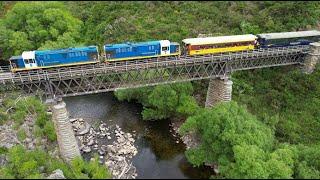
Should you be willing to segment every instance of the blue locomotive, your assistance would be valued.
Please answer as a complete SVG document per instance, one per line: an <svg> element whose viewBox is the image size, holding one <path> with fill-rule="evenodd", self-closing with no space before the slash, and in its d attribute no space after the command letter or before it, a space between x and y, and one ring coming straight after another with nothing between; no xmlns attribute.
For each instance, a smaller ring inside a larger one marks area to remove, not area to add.
<svg viewBox="0 0 320 180"><path fill-rule="evenodd" d="M159 41L152 41L136 43L129 43L131 42L120 44L108 44L104 46L104 50L106 59L108 61L112 61L127 60L134 59L149 58L163 56L168 56L179 55L180 53L180 47L179 43L171 42L167 40L161 40Z"/></svg>
<svg viewBox="0 0 320 180"><path fill-rule="evenodd" d="M23 52L21 56L14 56L9 59L11 66L12 71L17 71L35 69L49 68L53 67L64 66L84 64L92 63L96 63L99 59L99 54L97 46L90 46L86 47L71 48L52 50L48 50L40 51L42 50L31 51L27 51Z"/></svg>

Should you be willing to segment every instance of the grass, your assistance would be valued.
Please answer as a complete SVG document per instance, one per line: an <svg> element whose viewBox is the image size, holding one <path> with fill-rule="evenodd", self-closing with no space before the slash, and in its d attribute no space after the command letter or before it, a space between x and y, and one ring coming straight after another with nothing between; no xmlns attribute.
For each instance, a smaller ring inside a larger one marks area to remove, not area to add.
<svg viewBox="0 0 320 180"><path fill-rule="evenodd" d="M17 131L17 136L19 141L24 141L22 140L26 139L26 133L24 129L20 128L18 132Z"/></svg>

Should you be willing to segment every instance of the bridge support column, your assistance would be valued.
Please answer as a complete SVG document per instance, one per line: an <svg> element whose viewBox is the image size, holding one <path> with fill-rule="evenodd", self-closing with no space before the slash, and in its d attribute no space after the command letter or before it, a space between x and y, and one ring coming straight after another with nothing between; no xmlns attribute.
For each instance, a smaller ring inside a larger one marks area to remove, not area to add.
<svg viewBox="0 0 320 180"><path fill-rule="evenodd" d="M305 62L304 73L309 74L311 74L314 70L317 63L319 63L320 59L320 43L318 42L314 43L311 43L310 46L310 54L307 55Z"/></svg>
<svg viewBox="0 0 320 180"><path fill-rule="evenodd" d="M218 79L210 79L209 85L208 88L206 100L205 107L208 108L215 106L217 103L222 102L226 102L231 101L232 90L232 86L233 82L228 78L222 79Z"/></svg>
<svg viewBox="0 0 320 180"><path fill-rule="evenodd" d="M65 161L69 162L76 157L81 157L80 151L73 131L71 125L67 111L66 106L66 104L62 101L58 101L57 103L52 106L53 117L53 121L55 126L60 153L62 157Z"/></svg>

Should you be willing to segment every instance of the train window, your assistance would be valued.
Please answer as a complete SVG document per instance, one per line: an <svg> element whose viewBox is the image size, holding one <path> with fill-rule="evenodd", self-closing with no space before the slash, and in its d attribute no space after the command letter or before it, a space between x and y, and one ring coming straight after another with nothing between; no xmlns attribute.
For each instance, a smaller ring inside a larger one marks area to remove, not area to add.
<svg viewBox="0 0 320 180"><path fill-rule="evenodd" d="M162 51L167 51L168 49L168 47L162 47Z"/></svg>

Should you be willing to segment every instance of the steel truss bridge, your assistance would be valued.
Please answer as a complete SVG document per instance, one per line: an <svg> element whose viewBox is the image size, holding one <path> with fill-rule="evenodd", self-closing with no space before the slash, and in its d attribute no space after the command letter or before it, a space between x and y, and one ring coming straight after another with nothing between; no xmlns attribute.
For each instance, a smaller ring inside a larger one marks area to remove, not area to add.
<svg viewBox="0 0 320 180"><path fill-rule="evenodd" d="M0 90L7 91L18 89L30 94L42 92L48 99L53 98L82 95L116 90L121 89L132 88L162 84L205 79L221 77L220 78L228 77L233 71L263 68L278 66L292 65L296 64L300 65L304 64L305 57L309 54L310 46L295 46L289 47L261 49L231 53L218 54L198 56L187 56L158 58L142 59L130 61L91 64L91 65L74 66L23 72L11 73L7 67L0 69Z"/></svg>

